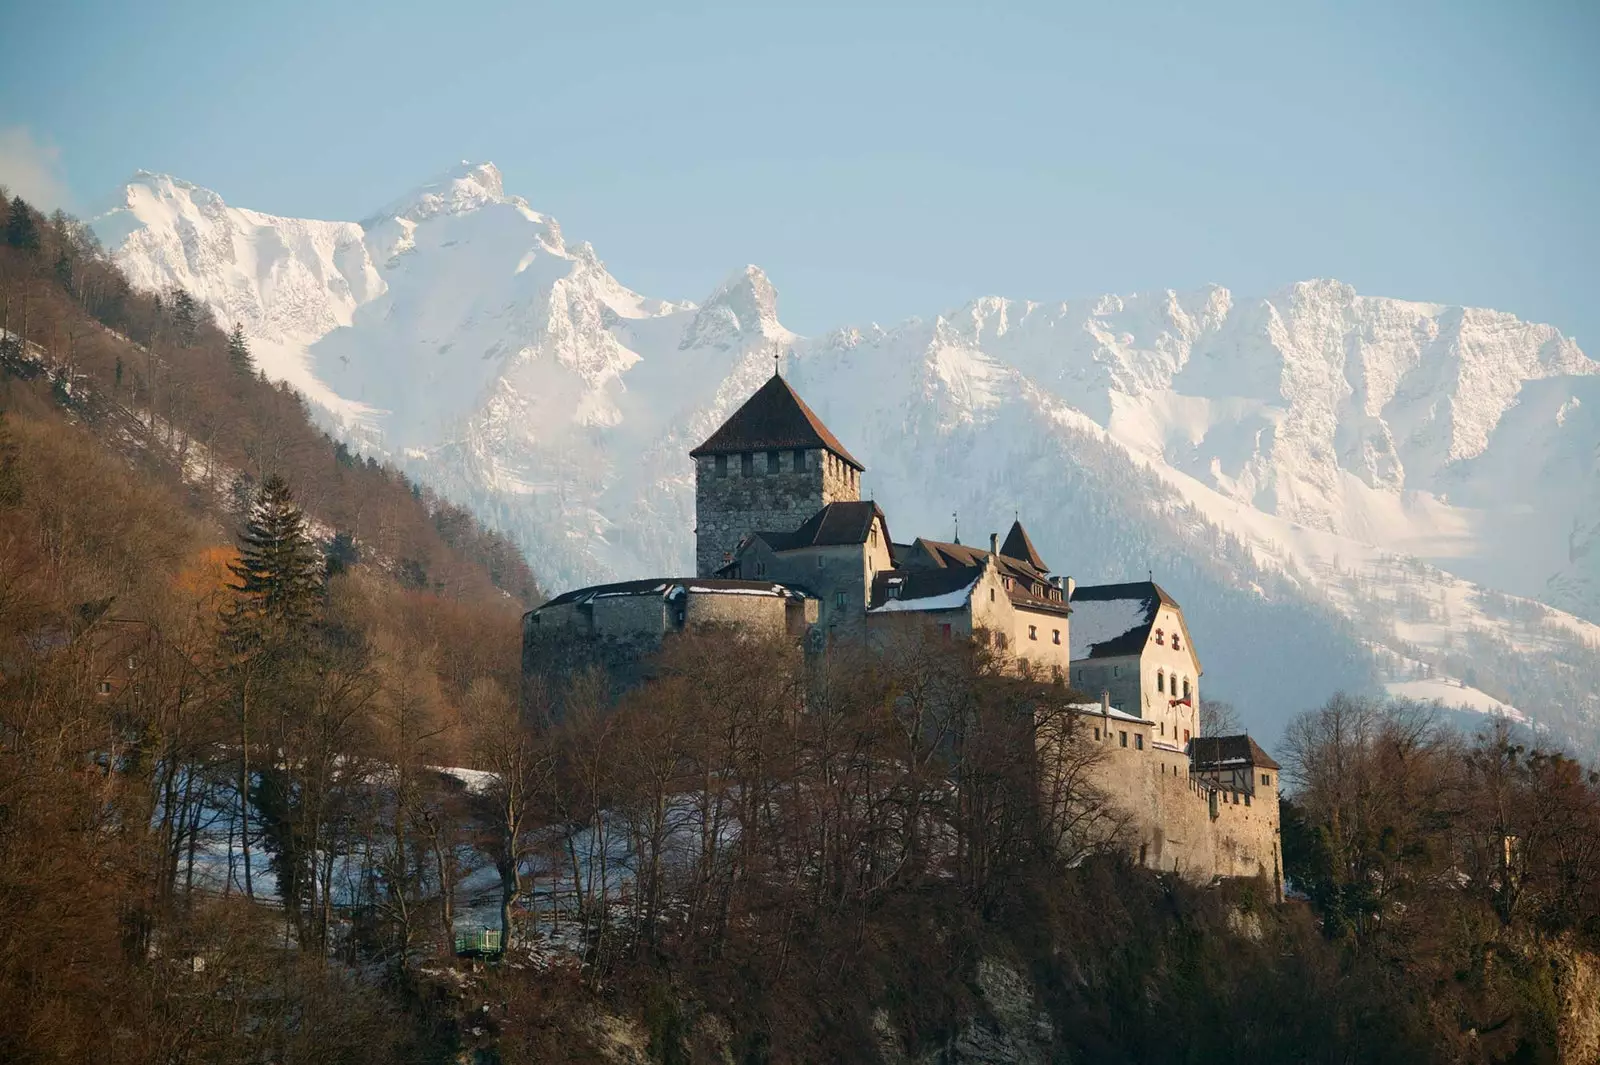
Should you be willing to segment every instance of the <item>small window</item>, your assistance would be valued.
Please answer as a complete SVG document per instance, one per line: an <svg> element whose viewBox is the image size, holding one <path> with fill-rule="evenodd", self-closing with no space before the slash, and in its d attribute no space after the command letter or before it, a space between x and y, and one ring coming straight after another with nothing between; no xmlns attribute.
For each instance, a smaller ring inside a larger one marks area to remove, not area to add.
<svg viewBox="0 0 1600 1065"><path fill-rule="evenodd" d="M887 595L890 600L899 600L901 597L902 585L898 583L892 583L887 586Z"/></svg>
<svg viewBox="0 0 1600 1065"><path fill-rule="evenodd" d="M994 589L990 587L989 592L989 598L991 602L995 601L995 596L996 594Z"/></svg>
<svg viewBox="0 0 1600 1065"><path fill-rule="evenodd" d="M1080 667L1077 671L1077 681L1081 683L1084 681L1085 671Z"/></svg>
<svg viewBox="0 0 1600 1065"><path fill-rule="evenodd" d="M1186 729L1183 731L1183 735L1185 746L1187 746L1190 740L1190 730Z"/></svg>
<svg viewBox="0 0 1600 1065"><path fill-rule="evenodd" d="M878 543L877 528L875 523L869 531L869 542L870 546L875 548Z"/></svg>
<svg viewBox="0 0 1600 1065"><path fill-rule="evenodd" d="M844 591L837 591L835 597L835 605L837 609L843 609L847 606L848 600L848 593Z"/></svg>
<svg viewBox="0 0 1600 1065"><path fill-rule="evenodd" d="M775 474L780 472L780 452L776 450L769 450L766 454L766 472L769 474Z"/></svg>
<svg viewBox="0 0 1600 1065"><path fill-rule="evenodd" d="M816 558L817 567L819 570L824 568L824 556L819 554Z"/></svg>
<svg viewBox="0 0 1600 1065"><path fill-rule="evenodd" d="M1135 748L1139 750L1144 750L1144 738L1142 734L1135 734L1134 738L1135 740Z"/></svg>
<svg viewBox="0 0 1600 1065"><path fill-rule="evenodd" d="M945 641L949 641L952 637L952 627L950 623L941 624L941 635Z"/></svg>
<svg viewBox="0 0 1600 1065"><path fill-rule="evenodd" d="M1181 638L1178 633L1174 633L1172 640L1172 648L1175 650L1181 650Z"/></svg>
<svg viewBox="0 0 1600 1065"><path fill-rule="evenodd" d="M766 567L765 562L761 560L756 560L754 567L755 576L759 578L766 576Z"/></svg>
<svg viewBox="0 0 1600 1065"><path fill-rule="evenodd" d="M1164 671L1158 671L1157 677L1158 693L1165 693L1165 676Z"/></svg>
<svg viewBox="0 0 1600 1065"><path fill-rule="evenodd" d="M1270 786L1271 782L1270 774L1261 774L1261 783L1265 786Z"/></svg>
<svg viewBox="0 0 1600 1065"><path fill-rule="evenodd" d="M1124 730L1119 730L1119 746L1126 748L1128 745L1128 733Z"/></svg>
<svg viewBox="0 0 1600 1065"><path fill-rule="evenodd" d="M1165 730L1164 721L1157 724L1159 724L1160 735L1165 736Z"/></svg>
<svg viewBox="0 0 1600 1065"><path fill-rule="evenodd" d="M1188 678L1185 678L1183 682L1183 696L1186 700L1189 698L1191 693L1190 688L1190 683Z"/></svg>
<svg viewBox="0 0 1600 1065"><path fill-rule="evenodd" d="M806 451L803 449L795 449L793 452L793 469L798 472L806 470Z"/></svg>
<svg viewBox="0 0 1600 1065"><path fill-rule="evenodd" d="M1094 739L1098 742L1101 738L1100 730L1097 726L1094 730Z"/></svg>
<svg viewBox="0 0 1600 1065"><path fill-rule="evenodd" d="M746 452L741 454L741 474L744 476L753 476L754 472L754 452Z"/></svg>
<svg viewBox="0 0 1600 1065"><path fill-rule="evenodd" d="M1043 593L1043 586L1036 583L1032 585L1032 594L1036 596L1041 596Z"/></svg>
<svg viewBox="0 0 1600 1065"><path fill-rule="evenodd" d="M1155 644L1164 646L1164 635L1163 630L1157 629L1155 632Z"/></svg>
<svg viewBox="0 0 1600 1065"><path fill-rule="evenodd" d="M1120 677L1120 666L1113 666L1113 677Z"/></svg>
<svg viewBox="0 0 1600 1065"><path fill-rule="evenodd" d="M1037 640L1036 626L1032 625L1028 625L1029 639L1035 641Z"/></svg>
<svg viewBox="0 0 1600 1065"><path fill-rule="evenodd" d="M728 473L728 459L727 455L715 455L715 472L717 477L726 477Z"/></svg>
<svg viewBox="0 0 1600 1065"><path fill-rule="evenodd" d="M1052 631L1053 637L1052 642L1057 645L1059 645L1061 641L1059 629L1053 629Z"/></svg>
<svg viewBox="0 0 1600 1065"><path fill-rule="evenodd" d="M111 682L103 680L98 683L98 693L102 695L107 695L111 693L112 687Z"/></svg>

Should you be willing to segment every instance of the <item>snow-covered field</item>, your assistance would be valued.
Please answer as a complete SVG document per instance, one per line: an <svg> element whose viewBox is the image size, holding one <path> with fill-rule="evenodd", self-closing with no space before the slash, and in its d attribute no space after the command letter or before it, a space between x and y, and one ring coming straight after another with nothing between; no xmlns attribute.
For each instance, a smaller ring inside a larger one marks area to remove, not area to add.
<svg viewBox="0 0 1600 1065"><path fill-rule="evenodd" d="M1593 747L1600 733L1600 425L1600 367L1559 331L1499 312L1364 296L1333 280L1300 283L1260 297L1216 287L1046 303L987 297L928 319L800 338L780 324L776 290L756 266L738 270L700 305L645 298L616 281L593 250L504 188L493 166L464 164L357 223L285 219L228 206L214 193L165 176L139 174L96 228L138 285L188 287L226 323L243 322L269 373L296 383L341 434L391 459L518 538L547 587L688 571L692 563L692 470L685 455L769 374L776 354L802 394L868 468L863 488L885 507L897 539L949 535L952 511L980 536L1020 512L1048 562L1086 584L1154 576L1184 605L1213 695L1233 699L1263 737L1334 690L1433 681L1446 701L1482 708L1505 704Z"/></svg>

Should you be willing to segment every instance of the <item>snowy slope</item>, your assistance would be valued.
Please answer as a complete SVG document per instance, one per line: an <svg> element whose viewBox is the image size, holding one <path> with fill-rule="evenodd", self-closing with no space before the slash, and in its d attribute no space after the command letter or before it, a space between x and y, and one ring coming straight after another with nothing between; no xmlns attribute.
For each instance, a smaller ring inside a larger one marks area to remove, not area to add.
<svg viewBox="0 0 1600 1065"><path fill-rule="evenodd" d="M886 506L898 538L948 534L953 510L978 536L1021 511L1049 563L1088 582L1155 576L1186 606L1214 694L1234 697L1262 732L1341 685L1461 692L1463 705L1511 705L1569 733L1600 737L1593 679L1600 669L1600 419L1600 367L1555 330L1496 312L1366 297L1335 281L1308 282L1252 299L1218 288L1045 304L986 298L932 319L800 339L780 324L776 291L758 267L740 269L699 305L646 299L615 280L589 245L569 242L557 223L506 191L494 166L463 164L355 224L282 219L225 206L213 192L142 173L96 229L139 285L188 288L271 353L264 367L305 390L343 433L388 456L519 538L548 587L689 569L693 555L692 472L685 454L766 377L778 355L803 394L868 467L863 487Z"/></svg>

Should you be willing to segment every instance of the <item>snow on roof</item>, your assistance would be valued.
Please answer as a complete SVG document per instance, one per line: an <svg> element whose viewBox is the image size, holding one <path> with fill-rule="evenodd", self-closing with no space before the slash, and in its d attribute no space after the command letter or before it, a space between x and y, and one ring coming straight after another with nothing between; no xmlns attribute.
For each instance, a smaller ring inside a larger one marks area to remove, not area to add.
<svg viewBox="0 0 1600 1065"><path fill-rule="evenodd" d="M972 582L956 590L936 595L907 599L889 599L878 606L869 609L869 613L875 614L897 612L946 610L963 608L969 603L973 591L980 578L974 578Z"/></svg>
<svg viewBox="0 0 1600 1065"><path fill-rule="evenodd" d="M1119 599L1081 600L1075 597L1072 602L1071 622L1069 628L1071 659L1077 660L1091 657L1096 646L1109 643L1141 627L1148 625L1150 620L1150 601L1144 597Z"/></svg>
<svg viewBox="0 0 1600 1065"><path fill-rule="evenodd" d="M1071 704L1070 709L1080 713L1107 717L1113 719L1149 725L1151 723L1145 719L1127 713L1114 707L1107 709L1098 703Z"/></svg>

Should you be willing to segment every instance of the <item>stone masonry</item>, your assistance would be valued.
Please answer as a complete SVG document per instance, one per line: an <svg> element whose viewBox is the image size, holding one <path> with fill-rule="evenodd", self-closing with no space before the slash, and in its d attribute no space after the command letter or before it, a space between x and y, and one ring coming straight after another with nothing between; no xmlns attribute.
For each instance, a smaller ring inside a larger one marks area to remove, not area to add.
<svg viewBox="0 0 1600 1065"><path fill-rule="evenodd" d="M775 450L696 456L697 576L710 576L730 560L741 539L754 530L788 530L799 526L828 503L859 500L860 472L829 451L820 448Z"/></svg>

